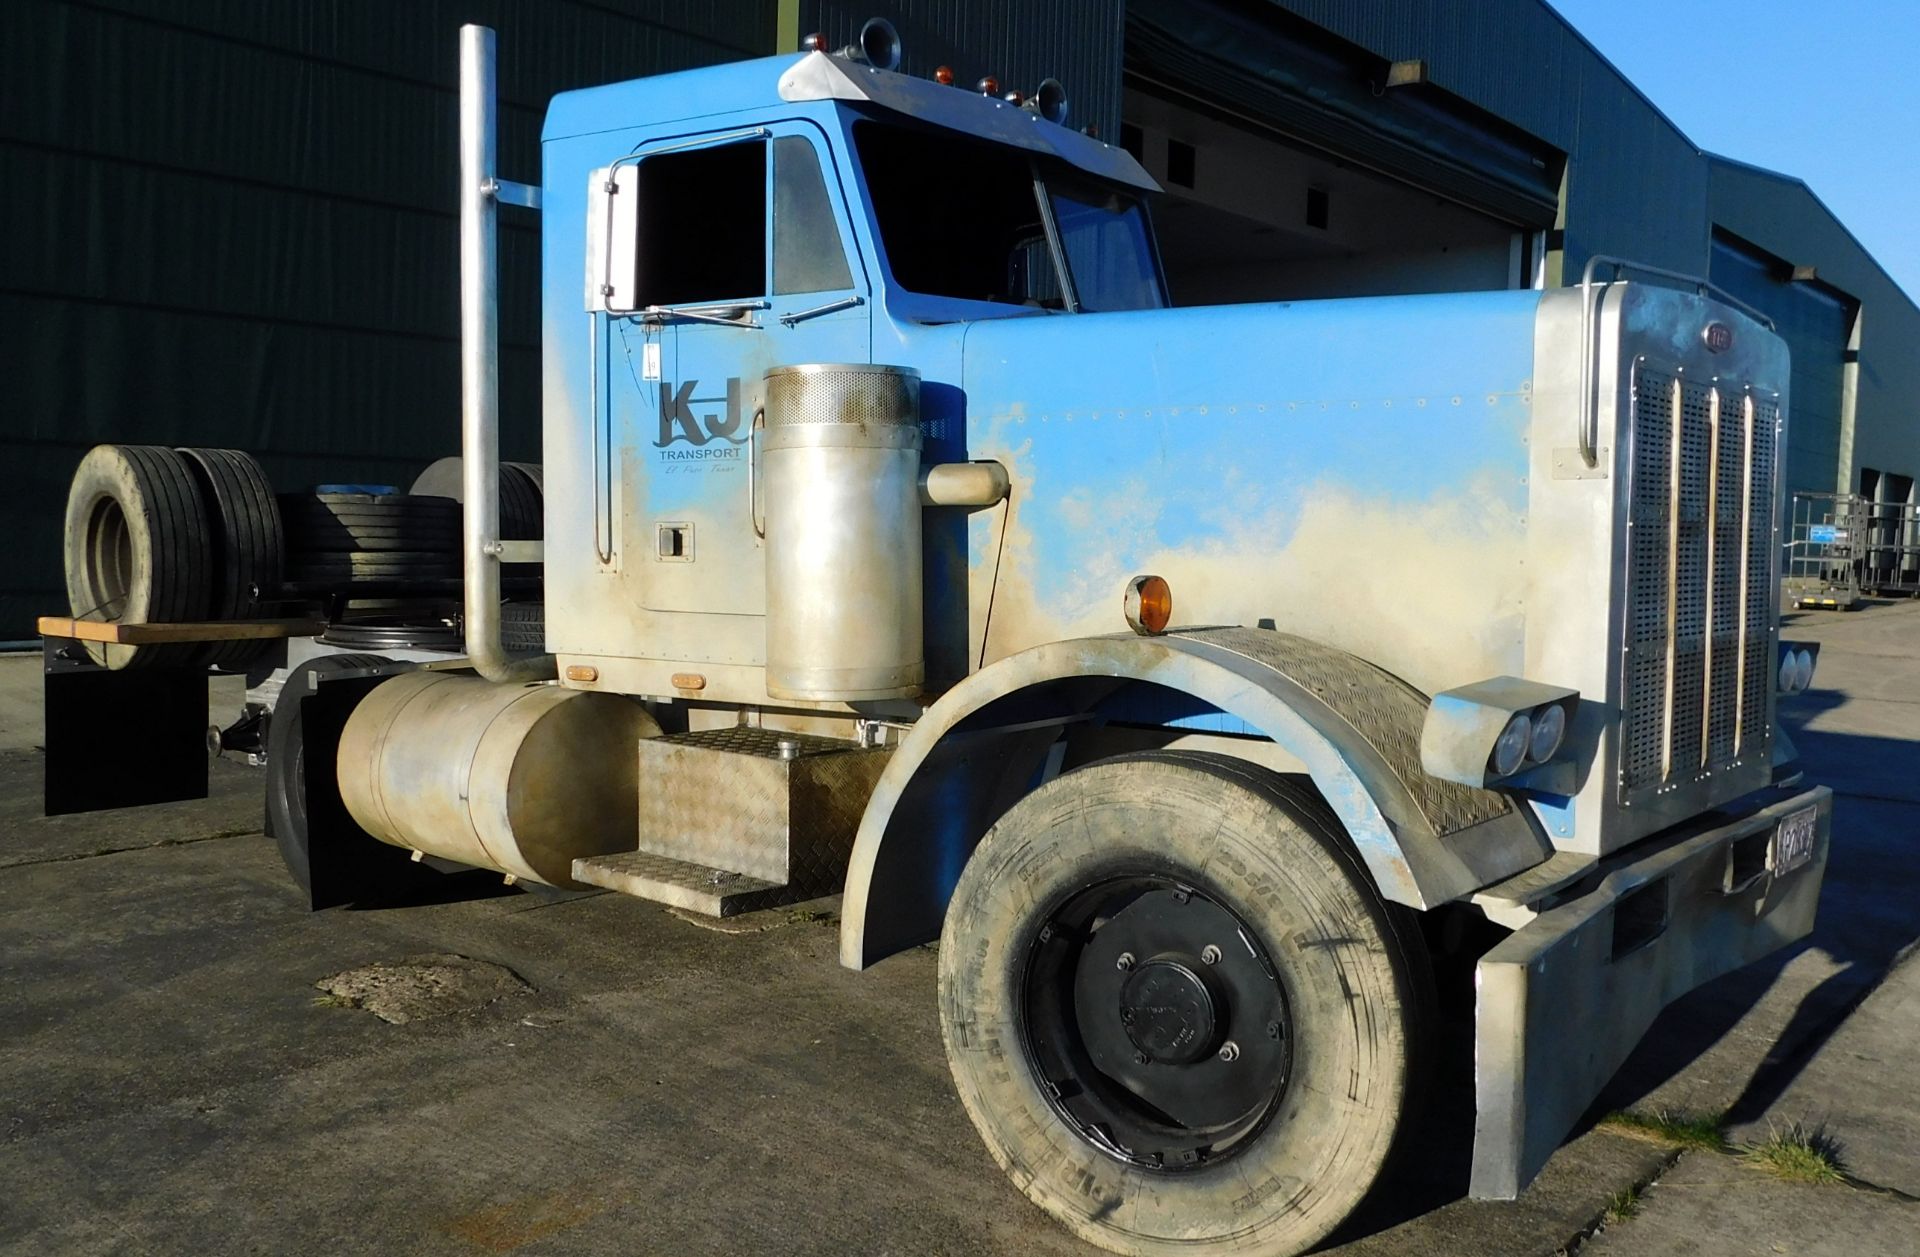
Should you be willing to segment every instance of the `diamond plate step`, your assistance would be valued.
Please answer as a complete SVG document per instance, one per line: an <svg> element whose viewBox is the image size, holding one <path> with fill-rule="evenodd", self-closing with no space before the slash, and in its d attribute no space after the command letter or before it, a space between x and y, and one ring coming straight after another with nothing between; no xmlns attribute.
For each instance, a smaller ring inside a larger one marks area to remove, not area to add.
<svg viewBox="0 0 1920 1257"><path fill-rule="evenodd" d="M665 735L638 741L639 790L635 850L697 869L732 872L762 885L791 887L791 902L840 891L861 817L891 750L826 737L758 728L736 727Z"/></svg>
<svg viewBox="0 0 1920 1257"><path fill-rule="evenodd" d="M637 851L576 858L571 866L574 880L716 917L724 917L798 901L809 896L802 888L761 880L751 876L642 851Z"/></svg>

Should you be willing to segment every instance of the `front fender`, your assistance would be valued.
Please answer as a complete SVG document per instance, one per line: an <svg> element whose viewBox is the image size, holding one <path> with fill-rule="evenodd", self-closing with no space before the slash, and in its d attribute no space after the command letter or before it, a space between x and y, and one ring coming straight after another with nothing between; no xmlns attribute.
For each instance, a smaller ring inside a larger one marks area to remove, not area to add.
<svg viewBox="0 0 1920 1257"><path fill-rule="evenodd" d="M844 891L841 963L855 969L938 937L947 901L972 850L994 821L1035 784L1049 748L1068 724L1093 718L1099 704L1129 684L1145 683L1188 696L1236 719L1298 759L1344 825L1383 897L1420 909L1452 901L1546 859L1552 847L1527 813L1502 794L1441 781L1420 770L1418 745L1428 698L1406 683L1348 652L1308 639L1264 629L1213 628L1151 636L1121 635L1049 643L1006 658L970 676L943 695L907 734L877 785L856 836Z"/></svg>

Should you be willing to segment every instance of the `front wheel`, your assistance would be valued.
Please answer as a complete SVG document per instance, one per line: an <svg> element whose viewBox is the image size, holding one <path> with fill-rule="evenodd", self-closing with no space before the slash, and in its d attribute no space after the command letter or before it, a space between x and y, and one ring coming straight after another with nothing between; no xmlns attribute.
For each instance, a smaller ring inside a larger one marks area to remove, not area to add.
<svg viewBox="0 0 1920 1257"><path fill-rule="evenodd" d="M1047 783L1016 804L981 841L949 904L940 957L940 1011L947 1052L960 1097L993 1156L1027 1196L1086 1240L1123 1254L1297 1254L1321 1240L1355 1208L1379 1176L1404 1122L1430 995L1426 955L1412 914L1382 902L1323 802L1284 778L1221 756L1157 753L1098 762Z"/></svg>

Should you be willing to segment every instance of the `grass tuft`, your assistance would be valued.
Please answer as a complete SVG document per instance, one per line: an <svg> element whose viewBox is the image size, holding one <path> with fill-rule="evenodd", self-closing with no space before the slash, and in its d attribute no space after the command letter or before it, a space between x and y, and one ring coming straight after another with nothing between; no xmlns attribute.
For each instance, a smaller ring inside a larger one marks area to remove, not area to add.
<svg viewBox="0 0 1920 1257"><path fill-rule="evenodd" d="M1783 1128L1770 1127L1767 1138L1742 1150L1742 1159L1748 1164L1788 1181L1817 1184L1842 1183L1847 1181L1840 1154L1840 1144L1826 1133L1824 1126L1808 1128L1797 1121Z"/></svg>
<svg viewBox="0 0 1920 1257"><path fill-rule="evenodd" d="M1609 1199L1604 1211L1604 1220L1607 1225L1617 1225L1637 1216L1641 1208L1641 1197L1638 1188L1630 1186L1613 1194Z"/></svg>
<svg viewBox="0 0 1920 1257"><path fill-rule="evenodd" d="M1601 1124L1621 1132L1682 1148L1723 1152L1728 1150L1728 1142L1722 1128L1724 1113L1695 1114L1659 1108L1650 1114L1620 1110L1607 1116Z"/></svg>

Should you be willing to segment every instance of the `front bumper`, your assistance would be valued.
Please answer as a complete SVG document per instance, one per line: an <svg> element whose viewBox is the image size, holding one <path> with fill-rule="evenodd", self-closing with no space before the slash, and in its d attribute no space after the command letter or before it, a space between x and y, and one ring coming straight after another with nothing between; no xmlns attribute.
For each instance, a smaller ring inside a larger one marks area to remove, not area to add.
<svg viewBox="0 0 1920 1257"><path fill-rule="evenodd" d="M1667 1004L1712 979L1760 959L1810 934L1831 838L1831 790L1821 787L1789 795L1772 789L1648 839L1604 863L1595 887L1541 912L1481 958L1477 975L1476 1079L1477 1113L1471 1195L1483 1199L1512 1199L1529 1183ZM1808 808L1817 809L1811 857L1788 872L1772 868L1772 837L1783 818Z"/></svg>

